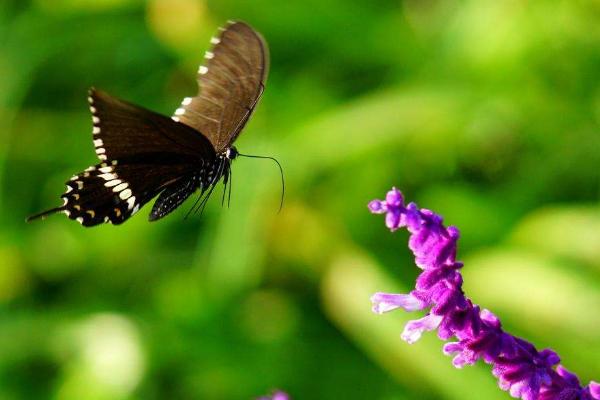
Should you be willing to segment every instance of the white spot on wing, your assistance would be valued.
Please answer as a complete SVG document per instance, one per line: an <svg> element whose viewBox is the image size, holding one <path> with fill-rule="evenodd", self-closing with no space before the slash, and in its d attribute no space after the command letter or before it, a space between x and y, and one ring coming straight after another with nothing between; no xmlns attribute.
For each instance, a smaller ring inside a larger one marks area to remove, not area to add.
<svg viewBox="0 0 600 400"><path fill-rule="evenodd" d="M99 159L104 161L107 160L107 156L102 154L98 155L98 157Z"/></svg>
<svg viewBox="0 0 600 400"><path fill-rule="evenodd" d="M113 171L113 168L111 167L102 167L98 170L103 173L108 173Z"/></svg>
<svg viewBox="0 0 600 400"><path fill-rule="evenodd" d="M210 59L214 58L214 53L210 52L211 51L206 51L204 56L206 59Z"/></svg>
<svg viewBox="0 0 600 400"><path fill-rule="evenodd" d="M76 181L76 183L78 187L79 191L80 190L82 189L84 185L82 181Z"/></svg>
<svg viewBox="0 0 600 400"><path fill-rule="evenodd" d="M210 41L210 43L215 45L220 43L220 39L216 37L212 37Z"/></svg>
<svg viewBox="0 0 600 400"><path fill-rule="evenodd" d="M75 219L77 220L80 224L83 224L83 217L79 217Z"/></svg>
<svg viewBox="0 0 600 400"><path fill-rule="evenodd" d="M93 142L95 147L99 147L103 146L103 142L102 139L95 139Z"/></svg>
<svg viewBox="0 0 600 400"><path fill-rule="evenodd" d="M112 187L122 183L122 180L118 179L113 180L109 181L104 184L105 187Z"/></svg>
<svg viewBox="0 0 600 400"><path fill-rule="evenodd" d="M127 200L128 206L128 210L132 210L135 204L136 197L134 196L133 196L128 199Z"/></svg>
<svg viewBox="0 0 600 400"><path fill-rule="evenodd" d="M201 74L206 74L208 72L208 68L202 65L199 68L198 73Z"/></svg>
<svg viewBox="0 0 600 400"><path fill-rule="evenodd" d="M180 120L178 117L174 116L170 118L172 119L172 120L176 122L179 122Z"/></svg>
<svg viewBox="0 0 600 400"><path fill-rule="evenodd" d="M103 148L101 146L100 148L96 148L96 154L103 154L107 151Z"/></svg>
<svg viewBox="0 0 600 400"><path fill-rule="evenodd" d="M97 111L96 108L92 106L90 106L90 110L94 115Z"/></svg>
<svg viewBox="0 0 600 400"><path fill-rule="evenodd" d="M132 191L129 189L125 189L119 193L119 197L123 200L125 200L132 196Z"/></svg>
<svg viewBox="0 0 600 400"><path fill-rule="evenodd" d="M109 181L117 179L117 175L115 174L110 173L107 173L99 175L99 177L105 180L105 181Z"/></svg>
<svg viewBox="0 0 600 400"><path fill-rule="evenodd" d="M128 187L130 185L126 182L119 184L113 188L113 192L120 192Z"/></svg>
<svg viewBox="0 0 600 400"><path fill-rule="evenodd" d="M99 134L101 130L100 129L99 127L95 126L93 128L93 134L97 135L98 134Z"/></svg>
<svg viewBox="0 0 600 400"><path fill-rule="evenodd" d="M185 113L185 109L183 108L178 108L177 110L176 108L175 115L183 115Z"/></svg>
<svg viewBox="0 0 600 400"><path fill-rule="evenodd" d="M96 116L92 116L92 120L94 124L98 124L100 121L100 119Z"/></svg>
<svg viewBox="0 0 600 400"><path fill-rule="evenodd" d="M183 99L182 104L182 105L186 106L190 104L192 102L192 98L191 97L187 97Z"/></svg>

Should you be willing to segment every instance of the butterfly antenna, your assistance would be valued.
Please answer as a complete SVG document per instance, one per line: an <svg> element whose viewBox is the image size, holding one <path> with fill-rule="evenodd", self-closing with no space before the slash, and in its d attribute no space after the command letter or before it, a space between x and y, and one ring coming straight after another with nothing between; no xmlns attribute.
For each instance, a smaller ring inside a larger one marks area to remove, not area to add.
<svg viewBox="0 0 600 400"><path fill-rule="evenodd" d="M52 209L33 215L26 218L26 222L28 223L35 220L40 219L44 219L48 216L65 210L64 206L53 208Z"/></svg>
<svg viewBox="0 0 600 400"><path fill-rule="evenodd" d="M281 165L278 160L273 157L265 156L254 155L250 155L238 153L239 156L251 158L266 159L267 159L271 160L275 162L279 168L281 177L282 190L280 204L279 208L278 213L281 211L283 204L285 192L285 186L283 170Z"/></svg>

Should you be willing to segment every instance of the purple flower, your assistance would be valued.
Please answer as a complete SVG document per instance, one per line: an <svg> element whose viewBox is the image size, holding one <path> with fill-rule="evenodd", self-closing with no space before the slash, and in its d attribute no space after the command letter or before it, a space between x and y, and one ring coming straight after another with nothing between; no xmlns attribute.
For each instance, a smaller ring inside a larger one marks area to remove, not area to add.
<svg viewBox="0 0 600 400"><path fill-rule="evenodd" d="M428 314L428 315L418 320L413 320L408 322L405 326L404 330L401 335L401 338L411 344L419 340L423 332L432 330L436 329L439 325L443 317L432 314Z"/></svg>
<svg viewBox="0 0 600 400"><path fill-rule="evenodd" d="M425 307L425 303L411 294L391 294L379 292L374 294L371 298L373 305L373 312L380 314L399 308L402 308L406 311L413 311L422 309Z"/></svg>
<svg viewBox="0 0 600 400"><path fill-rule="evenodd" d="M270 395L268 396L262 396L257 399L258 400L290 400L290 399L289 395L282 391L276 390Z"/></svg>
<svg viewBox="0 0 600 400"><path fill-rule="evenodd" d="M542 388L540 395L539 400L553 400L557 399L564 400L574 400L578 399L587 400L596 400L600 398L600 383L592 382L587 386L582 388L579 380L577 376L567 370L561 365L559 365L554 373L560 377L560 379L553 379L552 384L549 386Z"/></svg>
<svg viewBox="0 0 600 400"><path fill-rule="evenodd" d="M388 192L384 201L380 200L373 200L368 206L372 213L386 213L386 225L390 230L395 231L406 224L400 219L404 209L403 204L404 199L401 192L394 187L392 190Z"/></svg>
<svg viewBox="0 0 600 400"><path fill-rule="evenodd" d="M492 366L492 372L498 379L500 388L507 391L514 397L526 400L600 400L600 384L595 382L583 387L576 376L557 363L561 361L556 353L549 349L538 351L534 345L503 330L499 319L492 313L473 304L465 295L462 289L462 276L460 272L463 264L456 260L457 244L460 234L456 227L444 227L442 217L427 209L419 209L414 202L404 206L404 197L398 189L394 188L386 194L386 200L375 200L368 204L372 213L385 214L386 225L392 232L405 226L410 233L409 247L415 258L415 264L423 270L416 281L415 290L408 294L375 293L372 297L373 311L380 314L399 308L409 311L430 309L424 318L407 322L401 337L409 343L415 343L424 332L438 329L438 335L443 341L456 337L456 341L446 343L443 348L444 353L453 356L453 365L458 368L474 364L480 359Z"/></svg>
<svg viewBox="0 0 600 400"><path fill-rule="evenodd" d="M493 375L499 378L499 385L504 390L509 390L512 397L519 397L525 400L535 400L539 398L539 393L542 386L547 387L552 386L552 367L560 361L558 355L551 350L547 349L538 353L532 346L526 343L526 347L530 347L529 351L525 350L513 357L505 357L501 356L494 360Z"/></svg>

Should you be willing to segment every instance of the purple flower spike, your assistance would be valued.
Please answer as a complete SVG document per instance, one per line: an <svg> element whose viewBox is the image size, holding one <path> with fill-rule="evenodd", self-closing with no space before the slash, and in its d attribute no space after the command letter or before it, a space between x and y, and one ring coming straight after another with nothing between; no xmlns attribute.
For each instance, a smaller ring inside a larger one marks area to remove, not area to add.
<svg viewBox="0 0 600 400"><path fill-rule="evenodd" d="M376 293L372 297L373 311L379 314L401 308L407 311L430 309L425 317L407 323L401 336L408 343L415 343L424 332L438 329L438 336L445 341L455 337L457 341L446 343L443 348L444 354L453 356L453 365L458 368L473 364L481 359L492 366L492 372L498 379L500 388L509 392L511 396L525 400L600 400L600 384L593 381L583 388L577 376L558 364L561 358L553 351L549 349L539 351L530 343L504 331L499 319L490 311L473 304L465 295L462 289L462 276L460 272L463 264L456 260L457 242L460 236L458 228L444 226L442 217L427 209L419 209L415 203L404 204L404 197L400 191L394 188L386 194L386 200L375 200L368 204L372 213L385 214L385 224L392 232L405 226L410 233L409 247L415 258L415 263L422 271L416 282L415 289L409 294Z"/></svg>

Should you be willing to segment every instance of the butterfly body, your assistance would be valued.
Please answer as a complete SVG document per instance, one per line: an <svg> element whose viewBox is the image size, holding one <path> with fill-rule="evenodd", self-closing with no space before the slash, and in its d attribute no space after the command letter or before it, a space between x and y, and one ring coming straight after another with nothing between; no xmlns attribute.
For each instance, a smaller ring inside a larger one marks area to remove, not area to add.
<svg viewBox="0 0 600 400"><path fill-rule="evenodd" d="M158 197L148 218L152 221L162 218L174 210L196 191L200 191L203 204L219 181L228 182L231 172L231 163L238 153L233 144L248 120L263 92L268 69L268 56L265 42L259 34L243 22L232 22L210 41L214 47L205 54L206 65L201 66L198 72L199 92L197 96L185 98L173 117L168 117L113 97L99 90L91 89L88 98L93 124L93 141L99 164L89 167L66 182L67 189L62 197L64 205L33 216L27 220L41 218L60 211L85 226L92 226L104 223L121 224L157 195Z"/></svg>

